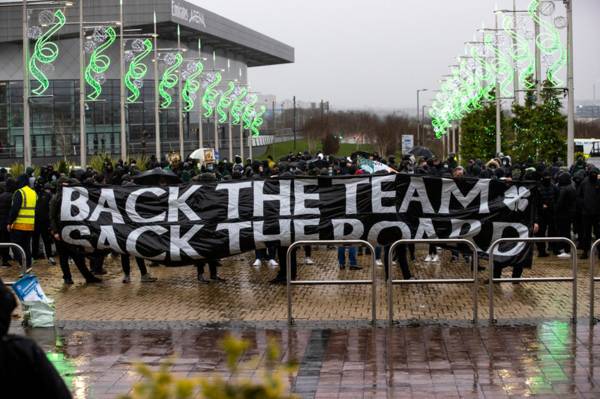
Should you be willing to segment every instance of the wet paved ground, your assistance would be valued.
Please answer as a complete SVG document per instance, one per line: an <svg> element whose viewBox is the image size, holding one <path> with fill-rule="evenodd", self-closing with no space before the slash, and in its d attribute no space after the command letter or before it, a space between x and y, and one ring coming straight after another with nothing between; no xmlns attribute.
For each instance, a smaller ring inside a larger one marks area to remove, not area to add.
<svg viewBox="0 0 600 399"><path fill-rule="evenodd" d="M158 283L140 284L138 271L133 267L132 284L122 284L120 264L112 260L106 261L109 275L102 277L107 281L97 286L85 286L76 270L72 266L76 286L63 287L60 268L40 264L34 268L47 294L56 301L59 325L71 325L92 322L112 322L117 326L135 321L197 323L235 321L281 321L287 318L286 287L268 284L277 272L265 265L258 269L251 266L254 259L248 254L236 258L224 260L218 274L228 280L224 283L200 284L196 281L194 268L152 268L151 273L159 278ZM394 316L396 320L413 321L464 321L472 318L472 298L470 285L422 285L418 286L395 286L394 291ZM496 318L528 321L539 318L566 319L571 316L571 299L572 287L570 283L504 284L494 289ZM294 316L298 321L339 320L369 320L371 296L369 286L330 286L308 287L294 287ZM337 266L337 251L322 249L314 252L315 265L301 265L298 277L305 279L370 279L369 255L357 258L364 269L359 271L340 271ZM413 263L410 268L418 278L471 278L470 267L463 260L452 262L446 250L440 263L423 263L424 252L419 253L419 261ZM570 260L551 258L535 259L534 268L524 272L526 277L570 276L571 272ZM579 317L589 315L589 261L580 261L578 291ZM478 305L480 320L488 319L488 301L487 270L479 273ZM377 306L377 319L387 320L386 290L383 281L383 269L377 268L378 283ZM18 270L0 270L0 275L16 277ZM596 296L600 299L600 288L596 289ZM397 279L400 271L394 270ZM510 269L504 274L510 277Z"/></svg>
<svg viewBox="0 0 600 399"><path fill-rule="evenodd" d="M566 398L600 398L600 341L600 326L591 330L585 325L579 325L575 330L566 322L546 322L537 326L465 327L424 326L418 327L308 329L264 329L258 324L254 329L233 329L233 333L251 341L251 348L242 361L257 355L263 357L268 337L273 337L282 346L282 360L294 359L300 363L299 371L288 378L292 390L303 398L517 398L525 397ZM36 331L31 334L52 356L58 369L62 371L76 398L114 398L129 391L138 378L132 370L136 362L143 362L156 369L162 361L173 360L172 372L181 377L221 374L227 376L222 351L215 344L231 329L225 328L159 331L80 331L66 330L55 336L53 331ZM259 363L241 369L241 376L254 378L263 365Z"/></svg>
<svg viewBox="0 0 600 399"><path fill-rule="evenodd" d="M41 343L66 378L76 398L112 398L127 392L138 378L132 368L140 361L156 367L165 360L176 359L172 370L180 376L211 375L225 371L223 354L216 343L230 330L254 343L246 358L263 355L268 337L274 336L281 345L283 358L298 360L301 369L289 379L292 389L304 398L479 398L527 397L600 398L600 375L596 370L600 364L600 327L587 328L589 293L588 263L579 262L578 300L580 321L575 331L565 321L571 312L570 283L508 284L494 289L497 318L511 321L500 326L472 328L469 323L472 307L470 286L461 285L396 286L394 293L395 319L403 321L402 326L386 328L387 311L382 269L378 268L377 327L369 327L365 321L370 317L370 288L365 286L298 287L294 289L294 310L297 326L289 330L285 321L287 314L285 287L267 284L277 272L264 266L257 270L250 266L253 259L248 255L225 261L219 273L228 282L205 285L196 282L194 268L151 268L160 281L153 284L141 284L134 268L132 285L121 284L120 264L109 261L104 284L85 287L74 269L76 286L63 287L59 268L37 263L35 270L47 294L56 300L58 331L36 330L28 334ZM316 265L300 267L300 279L368 279L370 273L367 256L360 257L361 271L338 271L336 251L322 249L315 252ZM462 261L453 263L445 253L442 263L432 264L419 261L410 265L417 278L469 278L469 266ZM569 276L570 260L536 259L533 269L524 272L528 277ZM480 272L478 297L479 318L487 319L487 272ZM260 364L243 370L243 375L254 377L261 368ZM2 277L16 277L17 270L1 270ZM434 322L438 325L411 326L412 322Z"/></svg>

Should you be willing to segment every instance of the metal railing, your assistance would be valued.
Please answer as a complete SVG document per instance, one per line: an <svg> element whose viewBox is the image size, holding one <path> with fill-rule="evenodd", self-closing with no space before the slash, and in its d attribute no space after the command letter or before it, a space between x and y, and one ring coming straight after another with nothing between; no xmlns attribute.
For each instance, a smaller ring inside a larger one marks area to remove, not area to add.
<svg viewBox="0 0 600 399"><path fill-rule="evenodd" d="M22 247L16 244L12 243L0 243L0 249L7 249L13 248L13 250L17 250L20 254L20 258L21 274L22 276L26 274L31 270L27 268L26 256L25 252ZM4 281L5 285L10 286L14 285L14 282L5 282Z"/></svg>
<svg viewBox="0 0 600 399"><path fill-rule="evenodd" d="M600 282L600 278L595 276L596 251L599 246L600 248L600 238L591 246L589 257L590 255L590 307L589 305L590 313L590 324L592 325L595 323L596 319L594 315L595 289L595 283Z"/></svg>
<svg viewBox="0 0 600 399"><path fill-rule="evenodd" d="M494 291L493 287L495 283L522 282L536 283L559 282L572 282L572 322L576 324L577 318L577 249L575 243L569 239L561 237L535 237L531 238L505 238L499 239L492 243L489 248L489 290L488 294L489 308L489 321L491 325L497 321L494 318ZM506 278L494 279L494 251L501 243L530 243L540 242L561 242L569 244L571 248L572 272L572 277L549 277L527 278Z"/></svg>
<svg viewBox="0 0 600 399"><path fill-rule="evenodd" d="M478 319L478 258L477 249L473 243L466 239L403 239L393 243L389 249L386 268L387 268L387 292L388 314L388 323L393 326L393 284L418 284L473 284L472 290L473 308L473 323L477 325ZM472 259L473 277L468 279L436 279L414 280L392 280L391 267L394 251L398 245L407 244L453 244L453 243L466 245L470 247L472 254Z"/></svg>
<svg viewBox="0 0 600 399"><path fill-rule="evenodd" d="M292 325L294 322L292 315L292 286L297 285L309 285L313 286L324 285L371 285L371 321L374 325L376 321L376 278L375 255L375 248L369 242L361 240L307 240L305 241L298 241L291 244L287 251L286 258L287 291L288 311L288 324ZM371 262L371 274L372 278L369 280L291 280L291 258L292 252L298 247L305 245L340 245L347 246L357 245L364 246L370 249L372 257Z"/></svg>

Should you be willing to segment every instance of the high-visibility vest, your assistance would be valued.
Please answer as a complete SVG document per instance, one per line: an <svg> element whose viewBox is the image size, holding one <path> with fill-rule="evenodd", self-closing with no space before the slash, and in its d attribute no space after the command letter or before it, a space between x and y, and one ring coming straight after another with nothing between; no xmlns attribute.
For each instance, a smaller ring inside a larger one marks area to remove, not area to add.
<svg viewBox="0 0 600 399"><path fill-rule="evenodd" d="M35 191L28 186L26 186L18 190L22 197L22 203L17 217L15 221L12 226L12 230L30 231L34 231L35 213L36 206L37 200L37 195Z"/></svg>

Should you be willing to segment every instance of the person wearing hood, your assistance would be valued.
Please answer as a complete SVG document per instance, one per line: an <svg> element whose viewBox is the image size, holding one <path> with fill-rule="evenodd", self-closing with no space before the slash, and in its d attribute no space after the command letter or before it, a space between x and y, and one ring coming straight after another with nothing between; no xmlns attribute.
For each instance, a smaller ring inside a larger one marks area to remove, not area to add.
<svg viewBox="0 0 600 399"><path fill-rule="evenodd" d="M32 398L65 399L72 397L64 381L51 363L42 349L32 340L25 337L8 334L12 313L17 305L16 298L0 279L0 384L3 398Z"/></svg>
<svg viewBox="0 0 600 399"><path fill-rule="evenodd" d="M70 183L75 183L76 179L72 181L67 178L60 178L57 182L57 193L54 194L49 203L50 225L50 229L54 238L59 259L59 263L63 276L64 283L67 285L73 285L73 280L69 265L69 259L71 258L82 275L85 279L87 284L101 283L102 280L94 276L87 267L84 255L70 248L62 239L60 232L59 219L60 221L60 191L62 186L66 186Z"/></svg>
<svg viewBox="0 0 600 399"><path fill-rule="evenodd" d="M580 184L578 196L582 205L582 231L581 248L584 252L580 259L588 259L590 249L592 240L592 230L597 240L600 236L600 182L598 179L598 168L593 168L586 179Z"/></svg>
<svg viewBox="0 0 600 399"><path fill-rule="evenodd" d="M577 194L569 173L563 172L558 175L558 183L559 191L555 207L555 221L558 237L563 237L571 240L571 227L576 215L576 210ZM570 257L570 245L563 243L559 243L558 245L560 252L558 256L560 258L566 258Z"/></svg>
<svg viewBox="0 0 600 399"><path fill-rule="evenodd" d="M46 257L51 265L57 265L52 253L52 237L50 233L49 207L49 203L52 196L52 188L50 184L45 184L39 191L37 204L36 205L34 234L32 240L32 257L35 259L39 259L40 255L39 246L40 248L40 239L42 240Z"/></svg>
<svg viewBox="0 0 600 399"><path fill-rule="evenodd" d="M9 233L10 231L11 242L18 245L24 250L26 259L20 259L20 262L25 264L28 269L32 264L31 244L35 223L35 211L38 197L36 193L29 185L29 177L25 174L20 176L17 181L17 189L12 198L12 202L7 224ZM17 250L16 257L20 258L20 254Z"/></svg>
<svg viewBox="0 0 600 399"><path fill-rule="evenodd" d="M558 195L558 190L552 183L552 178L548 172L538 170L537 172L542 174L542 178L538 187L539 193L538 217L539 219L539 229L536 237L555 237L556 231L554 221L554 208ZM548 243L544 242L537 242L538 256L541 257L548 257L547 248ZM550 248L558 254L556 243L550 243Z"/></svg>

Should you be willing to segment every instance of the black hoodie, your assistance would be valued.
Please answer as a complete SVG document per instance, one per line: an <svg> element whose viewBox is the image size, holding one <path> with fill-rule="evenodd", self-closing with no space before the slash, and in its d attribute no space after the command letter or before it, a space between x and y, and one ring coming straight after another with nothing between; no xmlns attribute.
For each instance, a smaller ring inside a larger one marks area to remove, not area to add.
<svg viewBox="0 0 600 399"><path fill-rule="evenodd" d="M12 311L16 308L16 301L14 295L0 280L0 389L2 398L36 398L55 399L72 398L63 380L40 347L31 339L19 336L9 335L8 331L10 324Z"/></svg>

